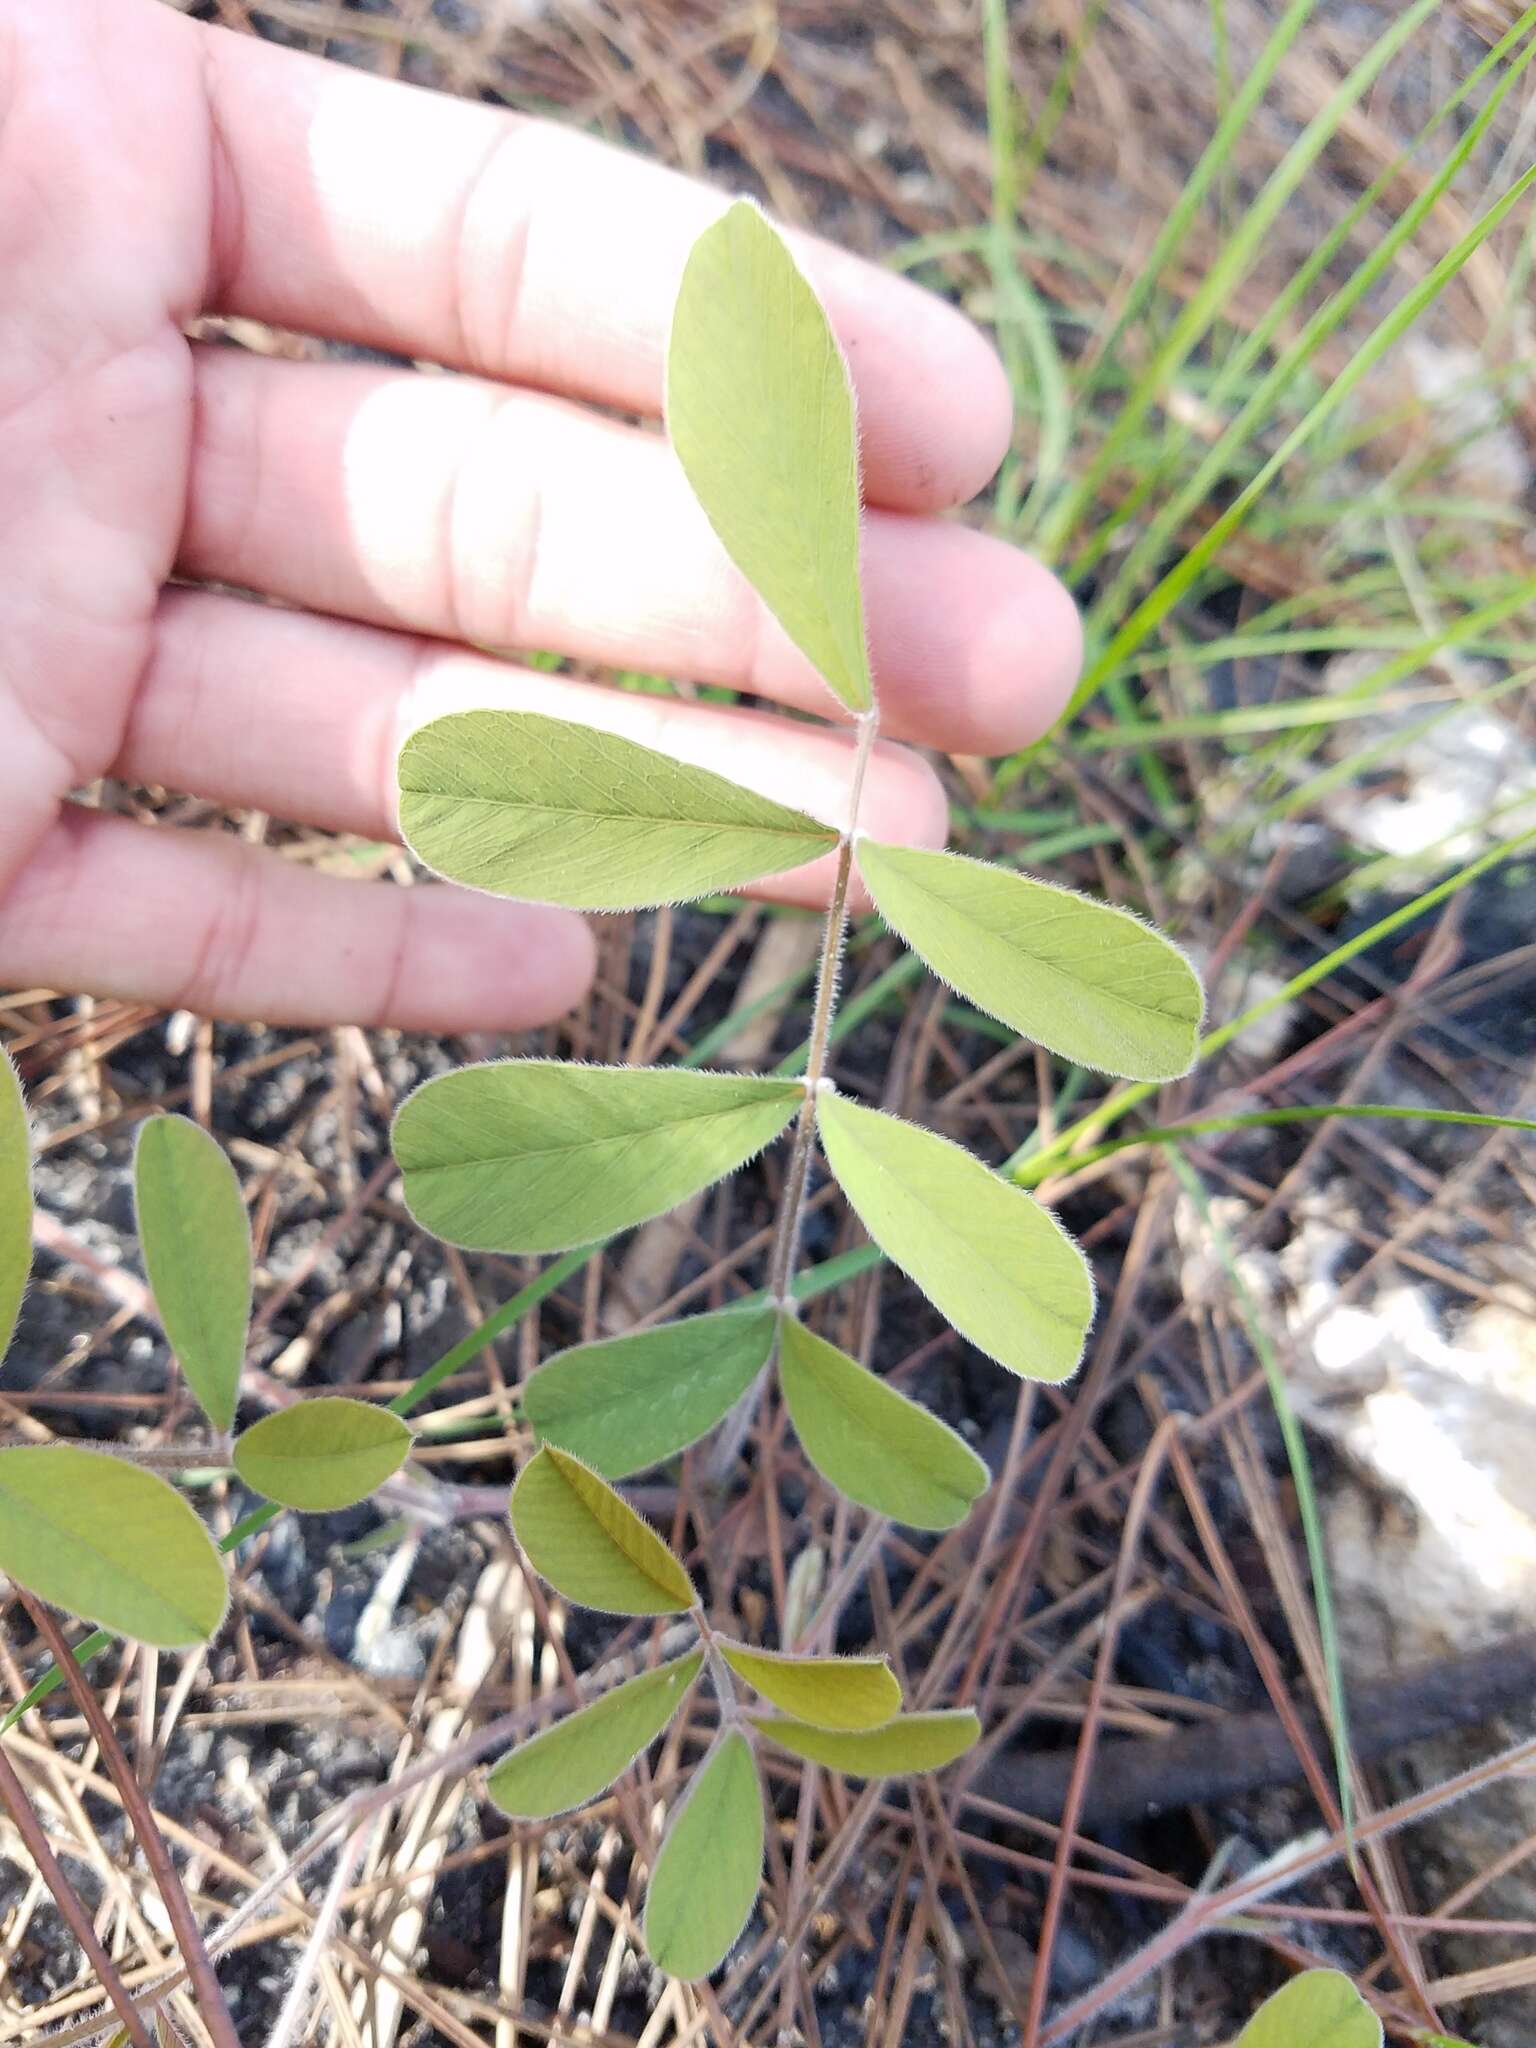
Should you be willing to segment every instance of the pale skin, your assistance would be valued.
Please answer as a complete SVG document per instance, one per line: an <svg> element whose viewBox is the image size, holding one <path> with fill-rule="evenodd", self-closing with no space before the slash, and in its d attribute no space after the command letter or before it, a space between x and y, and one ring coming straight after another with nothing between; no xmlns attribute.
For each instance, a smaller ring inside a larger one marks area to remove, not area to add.
<svg viewBox="0 0 1536 2048"><path fill-rule="evenodd" d="M471 650L530 647L727 687L836 719L837 708L722 555L657 431L668 315L686 250L722 196L550 125L396 86L192 23L152 0L0 0L0 989L92 992L275 1024L383 1023L442 1032L538 1025L579 1002L593 971L590 932L573 914L430 886L348 881L224 833L152 827L94 812L70 796L106 775L376 840L394 835L393 767L400 738L427 716L472 704L519 706L608 726L841 822L852 735L752 711L626 695ZM1071 600L1029 557L941 516L984 486L1008 444L1009 392L992 349L957 313L907 284L814 242L797 246L846 346L859 399L866 499L865 578L882 731L860 817L874 834L940 845L947 825L940 783L916 748L996 754L1048 728L1069 694L1081 648ZM457 373L285 360L185 338L203 314L229 315L375 348ZM825 862L774 886L789 901L825 898Z"/></svg>

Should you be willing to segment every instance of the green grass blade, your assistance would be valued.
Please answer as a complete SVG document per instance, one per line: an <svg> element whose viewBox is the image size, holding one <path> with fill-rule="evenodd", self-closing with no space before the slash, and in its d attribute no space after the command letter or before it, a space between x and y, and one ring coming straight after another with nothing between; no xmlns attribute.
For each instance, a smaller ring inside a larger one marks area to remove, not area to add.
<svg viewBox="0 0 1536 2048"><path fill-rule="evenodd" d="M1534 164L1372 331L1341 372L1228 507L1130 615L1090 665L1063 718L1071 717L1100 690L1108 673L1139 648L1201 576L1288 462L1337 411L1384 354L1412 325L1536 183Z"/></svg>
<svg viewBox="0 0 1536 2048"><path fill-rule="evenodd" d="M1415 0L1354 66L1287 151L1191 295L1079 479L1059 502L1043 531L1047 549L1054 550L1088 512L1100 486L1151 409L1162 400L1182 365L1229 303L1260 252L1281 211L1337 129L1392 58L1442 0ZM1214 177L1229 156L1287 46L1312 11L1310 0L1300 0L1286 14L1228 111L1170 219L1170 226L1184 211L1207 166ZM1111 335L1111 348L1125 330L1126 312L1135 306L1148 271L1155 278L1163 268L1156 248Z"/></svg>
<svg viewBox="0 0 1536 2048"><path fill-rule="evenodd" d="M1443 164L1399 216L1346 287L1306 327L1220 437L1176 501L1131 551L1099 609L1112 618L1122 594L1158 555L1193 505L1201 502L1257 422L1305 368L1317 345L1336 327L1417 230L1484 137L1499 106L1531 55L1530 50L1504 77ZM1213 410L1225 404L1343 249L1352 233L1391 188L1413 155L1454 114L1536 23L1533 5L1463 79L1413 139L1346 212L1272 300L1249 333L1241 337L1204 397ZM1108 543L1095 534L1071 567L1074 578L1090 569ZM1172 462L1150 470L1135 489L1141 503L1167 480Z"/></svg>
<svg viewBox="0 0 1536 2048"><path fill-rule="evenodd" d="M1071 1156L1071 1167L1075 1171L1121 1152L1145 1146L1178 1146L1200 1136L1221 1134L1248 1128L1276 1127L1327 1120L1334 1117L1396 1120L1488 1128L1504 1128L1536 1133L1536 1120L1492 1114L1428 1109L1410 1106L1342 1103L1290 1106L1269 1110L1193 1119L1177 1125L1155 1127L1108 1141Z"/></svg>
<svg viewBox="0 0 1536 2048"><path fill-rule="evenodd" d="M1294 343L1280 356L1187 481L1163 507L1127 555L1111 584L1094 606L1095 616L1112 619L1149 565L1157 561L1194 510L1206 501L1277 401L1303 372L1318 348L1336 330L1412 238L1486 134L1502 102L1536 51L1533 44L1508 71L1440 168L1404 210L1351 277L1306 324ZM1268 311L1249 343L1242 367L1245 371L1277 331L1305 288L1298 279ZM1236 379L1218 377L1207 401L1214 406L1223 403ZM1362 214L1378 188L1373 188L1324 246L1343 239L1354 214ZM1446 116L1470 86L1469 80L1436 117ZM1321 272L1320 251L1312 259ZM1536 7L1525 18L1536 21Z"/></svg>

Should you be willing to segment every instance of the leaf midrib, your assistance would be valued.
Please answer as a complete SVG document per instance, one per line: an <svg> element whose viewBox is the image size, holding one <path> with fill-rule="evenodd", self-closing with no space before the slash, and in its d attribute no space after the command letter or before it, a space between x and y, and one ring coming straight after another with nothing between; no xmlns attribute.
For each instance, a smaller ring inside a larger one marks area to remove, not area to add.
<svg viewBox="0 0 1536 2048"><path fill-rule="evenodd" d="M620 1556L657 1592L674 1601L679 1597L677 1589L666 1585L650 1568L650 1559L636 1554L622 1536L601 1519L561 1465L552 1460L552 1468L570 1496L592 1525ZM634 1523L620 1519L619 1530L632 1537L637 1526L643 1534L636 1547L641 1550L648 1550L645 1538L650 1537L685 1578L686 1574L663 1543L636 1516Z"/></svg>
<svg viewBox="0 0 1536 2048"><path fill-rule="evenodd" d="M741 835L799 840L812 839L829 847L837 843L837 832L808 817L803 825L793 820L749 821L666 815L640 810L593 810L580 806L460 793L434 788L410 788L405 793L469 808L530 814L564 822L574 819L600 825L621 825L639 823L663 828L703 830Z"/></svg>
<svg viewBox="0 0 1536 2048"><path fill-rule="evenodd" d="M802 1093L797 1083L780 1097L754 1096L723 1109L704 1109L685 1116L672 1116L663 1124L578 1139L566 1144L469 1154L454 1160L417 1163L405 1170L416 1173L462 1171L473 1166L498 1166L566 1157L656 1136L662 1130L732 1118L769 1103L787 1102Z"/></svg>

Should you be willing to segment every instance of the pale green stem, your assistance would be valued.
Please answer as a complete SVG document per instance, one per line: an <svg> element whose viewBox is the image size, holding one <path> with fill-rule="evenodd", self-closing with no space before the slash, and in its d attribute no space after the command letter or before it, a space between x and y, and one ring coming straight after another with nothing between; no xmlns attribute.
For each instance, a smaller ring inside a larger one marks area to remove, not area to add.
<svg viewBox="0 0 1536 2048"><path fill-rule="evenodd" d="M878 731L877 715L873 710L860 717L847 824L839 843L836 875L827 913L804 1080L807 1094L799 1112L769 1274L768 1292L780 1305L789 1305L789 1284L798 1258L814 1139L816 1094L824 1076L836 1007L838 982L848 923L848 900L859 809L868 763Z"/></svg>
<svg viewBox="0 0 1536 2048"><path fill-rule="evenodd" d="M790 1157L769 1266L767 1293L771 1302L788 1314L797 1312L790 1288L799 1253L816 1129L816 1098L824 1077L836 1007L838 980L848 921L848 904L859 810L868 764L878 732L878 715L873 708L859 717L847 821L838 843L836 872L826 917L804 1079L805 1094L796 1120ZM767 1365L720 1424L704 1465L707 1480L719 1485L734 1466L755 1417L768 1376L777 1362L777 1340Z"/></svg>

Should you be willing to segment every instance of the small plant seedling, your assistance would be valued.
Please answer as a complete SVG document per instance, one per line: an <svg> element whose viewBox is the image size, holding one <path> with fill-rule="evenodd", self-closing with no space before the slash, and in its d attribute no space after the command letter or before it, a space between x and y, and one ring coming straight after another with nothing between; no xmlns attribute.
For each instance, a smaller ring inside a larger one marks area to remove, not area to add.
<svg viewBox="0 0 1536 2048"><path fill-rule="evenodd" d="M680 1620L697 1641L549 1725L491 1767L489 1795L513 1819L540 1820L594 1800L658 1737L707 1675L720 1726L653 1848L643 1934L656 1964L685 1980L715 1971L740 1937L759 1895L766 1824L759 1746L859 1779L940 1771L975 1743L980 1723L968 1705L908 1705L886 1660L765 1649L732 1639L710 1614L709 1592L614 1486L700 1442L774 1376L807 1458L829 1485L868 1511L926 1531L955 1528L988 1488L988 1469L952 1429L800 1322L794 1288L808 1182L817 1147L870 1236L975 1347L1021 1378L1061 1383L1078 1367L1095 1302L1087 1260L1046 1207L944 1136L837 1093L826 1071L854 875L896 933L965 999L1060 1056L1144 1083L1179 1076L1193 1064L1203 1008L1200 980L1177 948L1132 916L1048 883L951 854L875 842L859 828L859 796L880 723L859 579L859 453L850 377L823 309L784 241L752 203L738 202L698 238L681 279L667 363L667 419L677 456L719 541L830 690L829 710L853 721L846 815L823 821L617 735L525 711L465 711L428 723L407 740L398 759L401 830L424 864L464 886L602 912L652 908L762 879L830 854L834 865L803 1078L518 1058L467 1067L427 1082L400 1107L391 1137L408 1208L423 1228L458 1246L524 1255L581 1249L669 1210L787 1136L790 1153L762 1293L743 1305L565 1350L527 1379L523 1411L537 1441L510 1494L510 1525L529 1563L566 1599L602 1612ZM251 1305L251 1238L236 1178L215 1144L185 1118L159 1116L142 1129L135 1185L143 1257L172 1352L236 1474L275 1511L332 1511L373 1494L409 1456L412 1434L400 1413L330 1395L298 1400L233 1438ZM0 1451L0 1566L22 1585L110 1630L169 1647L206 1638L221 1624L227 1589L218 1547L170 1484L125 1460L57 1445ZM10 1066L0 1074L0 1337L13 1323L29 1261L28 1131Z"/></svg>
<svg viewBox="0 0 1536 2048"><path fill-rule="evenodd" d="M742 1306L569 1349L533 1372L524 1411L541 1445L512 1490L511 1524L530 1563L567 1599L611 1613L694 1616L702 1647L546 1730L492 1773L492 1794L522 1817L596 1795L657 1734L706 1671L721 1703L721 1734L677 1806L653 1862L644 1933L653 1959L678 1977L708 1975L737 1940L758 1892L764 1814L753 1754L757 1741L858 1778L942 1769L977 1736L968 1708L908 1712L883 1664L755 1651L715 1635L689 1573L612 1486L705 1438L773 1372L807 1458L829 1484L869 1511L933 1531L961 1523L989 1483L986 1467L951 1429L800 1322L793 1289L808 1178L817 1145L869 1235L974 1346L1023 1378L1062 1382L1078 1367L1094 1306L1088 1263L1048 1210L947 1138L838 1094L825 1073L852 879L857 872L884 919L943 981L1023 1035L1086 1066L1145 1082L1176 1077L1192 1065L1204 1006L1200 981L1176 947L1128 914L1047 883L955 855L874 842L858 828L859 794L880 723L860 586L858 437L849 375L824 311L786 244L754 205L739 201L697 239L681 279L667 361L667 421L674 448L710 525L739 569L855 725L846 816L834 825L621 737L521 711L463 711L423 726L401 749L399 814L407 841L427 867L469 887L600 911L648 909L772 875L829 852L836 860L803 1079L508 1059L432 1079L402 1105L393 1133L407 1204L423 1227L462 1246L528 1254L588 1245L677 1205L788 1134L789 1159L764 1296ZM741 1710L737 1681L777 1711Z"/></svg>

